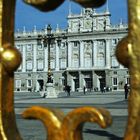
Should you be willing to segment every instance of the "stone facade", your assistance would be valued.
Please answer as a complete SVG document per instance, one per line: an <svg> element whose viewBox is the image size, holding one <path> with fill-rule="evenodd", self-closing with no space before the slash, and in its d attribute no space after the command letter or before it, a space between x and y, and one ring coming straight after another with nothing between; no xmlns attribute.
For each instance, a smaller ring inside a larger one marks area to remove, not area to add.
<svg viewBox="0 0 140 140"><path fill-rule="evenodd" d="M63 91L66 85L70 85L72 91L83 91L83 87L85 86L87 90L95 91L99 91L104 89L105 87L110 90L123 90L123 87L126 82L129 84L129 75L128 70L118 63L115 56L115 51L117 43L125 36L127 35L128 30L128 26L124 24L120 20L120 23L116 25L112 25L110 17L111 15L109 11L107 10L101 13L97 13L95 9L87 8L82 10L80 14L76 15L71 13L70 12L67 19L68 21L68 28L65 30L60 30L57 26L57 29L52 31L53 37L51 38L50 55L50 63L51 65L53 82L56 90L60 92ZM47 81L48 59L48 46L42 41L38 43L39 36L45 36L47 33L47 27L40 31L36 30L34 26L34 30L29 32L24 29L22 32L15 32L15 47L17 47L21 53L23 58L22 64L19 68L15 73L15 91L22 91L20 92L30 91L37 92L45 90Z"/></svg>

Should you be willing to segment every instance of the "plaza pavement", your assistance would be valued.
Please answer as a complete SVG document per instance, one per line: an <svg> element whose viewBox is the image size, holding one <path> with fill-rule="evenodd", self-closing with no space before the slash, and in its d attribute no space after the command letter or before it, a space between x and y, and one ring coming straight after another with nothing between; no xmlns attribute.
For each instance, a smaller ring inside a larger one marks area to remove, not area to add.
<svg viewBox="0 0 140 140"><path fill-rule="evenodd" d="M45 104L47 107L47 104L50 108L51 106L57 108L57 107L62 108L67 108L67 106L77 107L84 106L91 106L104 107L108 109L113 116L127 116L127 100L124 99L124 93L122 92L107 92L103 93L99 92L88 92L84 95L81 91L81 93L77 92L73 92L72 91L71 96L67 96L67 94L63 92L59 94L58 98L42 98L39 93L15 93L15 104L24 104L28 105L28 104L30 105L25 107L19 108L15 108L15 112L20 115L22 111L26 109L26 107L28 107L31 105L29 104L36 105L41 105ZM125 103L125 106L120 106L119 103ZM117 104L119 105L114 108L114 104ZM72 109L67 109L67 111L65 110L66 113Z"/></svg>
<svg viewBox="0 0 140 140"><path fill-rule="evenodd" d="M108 128L104 129L100 128L97 124L89 123L85 123L82 134L84 139L87 140L94 140L92 139L101 140L122 140L124 135L126 123L127 123L127 100L124 99L124 93L122 92L108 92L104 93L98 92L87 92L85 96L83 93L73 92L69 98L66 93L62 92L64 93L60 93L58 98L51 99L43 98L41 97L39 93L15 93L15 97L14 95L15 101L15 109L17 125L23 139L26 140L42 140L46 139L46 132L43 125L40 121L32 120L26 120L21 117L21 113L27 108L36 105L47 107L54 107L60 109L66 114L75 108L83 106L103 107L110 111L113 121L112 125Z"/></svg>

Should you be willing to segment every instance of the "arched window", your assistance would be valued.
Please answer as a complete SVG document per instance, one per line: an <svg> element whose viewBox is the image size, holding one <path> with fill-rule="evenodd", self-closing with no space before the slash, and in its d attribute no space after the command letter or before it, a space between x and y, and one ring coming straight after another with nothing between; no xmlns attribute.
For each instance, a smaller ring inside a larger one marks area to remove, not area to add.
<svg viewBox="0 0 140 140"><path fill-rule="evenodd" d="M79 63L78 54L74 54L73 57L73 65L72 63L73 67L77 67L75 68L79 67Z"/></svg>

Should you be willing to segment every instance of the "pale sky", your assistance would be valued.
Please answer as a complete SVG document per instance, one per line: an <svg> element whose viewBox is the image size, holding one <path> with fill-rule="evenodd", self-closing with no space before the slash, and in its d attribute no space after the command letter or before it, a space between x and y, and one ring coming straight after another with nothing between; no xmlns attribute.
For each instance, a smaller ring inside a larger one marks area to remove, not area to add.
<svg viewBox="0 0 140 140"><path fill-rule="evenodd" d="M45 13L43 12L41 12L33 7L30 6L22 2L22 0L17 0L16 8L16 12L15 29L17 29L22 30L24 26L25 26L27 30L32 30L35 24L38 30L39 29L43 29L47 24L51 24L52 28L56 29L57 24L59 24L59 27L65 29L67 26L67 19L69 8L69 1L67 0L59 7L54 11ZM109 12L110 10L111 16L111 22L112 24L119 23L120 19L122 19L124 23L127 23L127 0L108 0ZM71 9L73 14L76 13L80 13L81 9L81 6L72 2L71 5ZM104 11L106 6L107 5L105 5L100 8L97 9L97 11Z"/></svg>

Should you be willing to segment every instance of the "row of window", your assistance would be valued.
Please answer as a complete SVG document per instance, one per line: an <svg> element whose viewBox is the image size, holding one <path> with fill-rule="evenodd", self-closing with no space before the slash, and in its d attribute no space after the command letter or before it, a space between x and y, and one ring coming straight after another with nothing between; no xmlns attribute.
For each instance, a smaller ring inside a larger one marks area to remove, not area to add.
<svg viewBox="0 0 140 140"><path fill-rule="evenodd" d="M25 46L27 52L30 51L28 52L33 51L33 48L34 44L26 44L26 48ZM21 43L20 45L16 45L16 48L21 51L23 47L23 45ZM41 44L37 46L38 50L43 50L43 48L44 48L42 44Z"/></svg>
<svg viewBox="0 0 140 140"><path fill-rule="evenodd" d="M121 40L119 39L113 39L112 38L111 43L113 46L119 44L117 43ZM105 41L107 40L97 40L97 44L100 46L104 46L105 45ZM79 41L74 41L73 44L73 46L77 47L75 46L80 46ZM88 41L84 43L86 44L84 45L91 45L92 43Z"/></svg>
<svg viewBox="0 0 140 140"><path fill-rule="evenodd" d="M24 45L25 46L27 47L25 47L27 52L33 51L34 44L28 44ZM43 50L45 46L44 46L42 42L41 44L37 44L37 49L41 51ZM16 48L21 51L23 47L24 46L22 44L18 44L17 46L16 44ZM61 43L61 48L64 49L65 49L65 43L63 43L65 42ZM55 45L51 45L51 50L55 49ZM36 47L36 46L35 45L35 47Z"/></svg>
<svg viewBox="0 0 140 140"><path fill-rule="evenodd" d="M27 52L30 51L28 52L33 51L33 48L34 44L26 44L26 50ZM97 44L100 46L104 46L105 44L105 40L97 40ZM113 39L111 40L112 42L113 47L114 45L118 45L116 44L118 43L120 39ZM38 46L37 44L37 49L39 50L43 50L44 47L43 44L39 44ZM23 47L23 46L21 43L20 45L16 45L16 48L20 50L21 51ZM74 41L73 44L73 46L79 46L79 44L80 46L79 41ZM86 44L91 45L91 42L90 44L88 40L86 43L85 41L85 46ZM61 47L65 47L64 43L60 44L63 46ZM53 48L55 48L54 46Z"/></svg>
<svg viewBox="0 0 140 140"><path fill-rule="evenodd" d="M21 83L21 80L15 80L15 87L17 88L21 88L21 86L26 86ZM32 87L32 80L31 79L27 79L26 81L27 87Z"/></svg>
<svg viewBox="0 0 140 140"><path fill-rule="evenodd" d="M96 66L102 67L106 65L105 63L106 63L104 56L100 55L100 57L99 55L96 61ZM84 67L92 67L92 59L89 57L88 57L84 59ZM119 64L115 57L112 57L111 62L111 67L118 67L119 65ZM79 67L80 60L78 58L74 58L73 61L72 66L75 67Z"/></svg>
<svg viewBox="0 0 140 140"><path fill-rule="evenodd" d="M37 67L35 67L39 70L43 70L45 66L45 65L43 60L38 60L37 63ZM31 60L27 60L29 61L26 61L26 69L28 70L32 70L33 68L33 62ZM60 68L66 68L66 59L60 59L60 60L59 64ZM55 62L53 58L50 62L51 68L54 69L55 67ZM22 65L21 65L18 70L21 70L22 69Z"/></svg>
<svg viewBox="0 0 140 140"><path fill-rule="evenodd" d="M92 59L90 57L86 57L88 58L85 58L83 63L83 67L89 68L92 67ZM96 62L96 66L100 66L101 67L105 66L105 62L106 64L104 57L99 57ZM36 68L39 70L43 70L45 66L44 61L45 60L39 60L38 59ZM76 67L76 68L80 66L80 60L78 58L74 58L73 60L72 58L72 65L70 66L75 67ZM62 69L67 67L67 64L66 59L60 59L59 64L60 70L62 67ZM28 70L32 70L33 68L33 62L31 60L27 60L29 61L26 61L26 69ZM111 67L118 67L119 65L119 64L115 57L113 59L112 57L111 63ZM51 68L54 69L55 69L56 65L55 63L56 63L54 59L51 59L50 62ZM22 66L20 66L19 69L20 71L22 68Z"/></svg>

